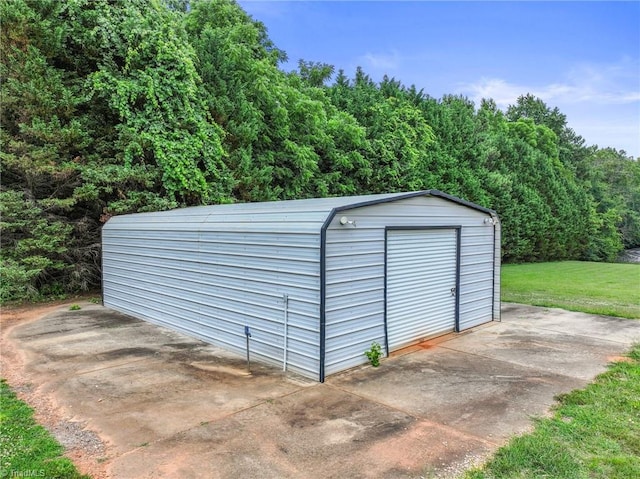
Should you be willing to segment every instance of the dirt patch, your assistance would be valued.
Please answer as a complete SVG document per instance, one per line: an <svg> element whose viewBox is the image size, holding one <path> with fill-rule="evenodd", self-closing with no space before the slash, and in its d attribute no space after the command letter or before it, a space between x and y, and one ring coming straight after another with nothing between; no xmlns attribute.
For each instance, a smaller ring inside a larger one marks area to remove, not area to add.
<svg viewBox="0 0 640 479"><path fill-rule="evenodd" d="M612 356L608 356L607 358L607 362L611 363L612 362L623 362L632 363L634 362L633 358L626 356L614 355Z"/></svg>
<svg viewBox="0 0 640 479"><path fill-rule="evenodd" d="M108 477L106 471L108 452L108 446L92 431L86 428L86 423L75 419L48 394L35 385L25 380L24 376L21 372L25 363L25 358L22 352L18 351L8 337L16 326L35 321L57 310L77 302L77 300L51 303L29 307L3 308L0 314L0 348L2 352L0 359L1 375L16 393L18 397L34 409L35 420L46 428L65 448L65 456L72 460L81 473L90 475L94 479L104 479Z"/></svg>

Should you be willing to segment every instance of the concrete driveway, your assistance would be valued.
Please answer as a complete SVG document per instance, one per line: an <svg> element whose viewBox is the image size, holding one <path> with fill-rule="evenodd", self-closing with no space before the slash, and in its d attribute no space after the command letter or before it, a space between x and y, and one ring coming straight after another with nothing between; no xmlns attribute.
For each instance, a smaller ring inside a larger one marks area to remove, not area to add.
<svg viewBox="0 0 640 479"><path fill-rule="evenodd" d="M194 339L85 302L79 312L62 307L37 320L3 329L4 342L20 353L11 358L19 364L23 387L51 398L66 421L76 425L76 436L83 434L103 443L83 451L104 478L389 478L454 477L470 465L481 461L512 435L529 430L531 416L545 415L557 394L583 386L640 338L640 322L518 305L503 305L502 321L419 345L383 361L379 368L364 366L331 377L322 385L256 363L248 375L245 359ZM68 445L74 443L68 430L57 435Z"/></svg>

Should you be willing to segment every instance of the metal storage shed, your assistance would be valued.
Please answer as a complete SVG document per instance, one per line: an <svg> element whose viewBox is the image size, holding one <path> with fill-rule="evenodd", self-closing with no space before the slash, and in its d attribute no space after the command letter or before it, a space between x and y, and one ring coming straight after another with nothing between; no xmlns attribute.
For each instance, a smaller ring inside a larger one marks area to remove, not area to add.
<svg viewBox="0 0 640 479"><path fill-rule="evenodd" d="M364 352L376 340L388 353L424 339L466 329L499 318L500 286L500 226L496 212L434 190L418 192L194 207L169 211L115 216L103 227L103 299L107 307L162 325L244 355L245 351L245 326L251 328L251 356L323 382L326 376L366 362Z"/></svg>

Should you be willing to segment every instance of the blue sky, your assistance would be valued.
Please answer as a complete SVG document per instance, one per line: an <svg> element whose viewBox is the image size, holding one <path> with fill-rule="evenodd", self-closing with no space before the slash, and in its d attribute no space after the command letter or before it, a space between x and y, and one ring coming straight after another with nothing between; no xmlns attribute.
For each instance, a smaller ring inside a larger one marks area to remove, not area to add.
<svg viewBox="0 0 640 479"><path fill-rule="evenodd" d="M640 1L579 2L389 1L294 1L240 0L240 5L257 20L264 22L275 45L288 53L289 61L282 69L294 70L299 59L329 63L352 77L358 65L378 82L385 73L409 85L414 84L433 97L439 98L445 94L462 94L479 103L480 98L493 98L503 110L522 94L531 93L541 98L551 107L558 107L567 117L569 125L589 143L622 149L636 158L640 158Z"/></svg>

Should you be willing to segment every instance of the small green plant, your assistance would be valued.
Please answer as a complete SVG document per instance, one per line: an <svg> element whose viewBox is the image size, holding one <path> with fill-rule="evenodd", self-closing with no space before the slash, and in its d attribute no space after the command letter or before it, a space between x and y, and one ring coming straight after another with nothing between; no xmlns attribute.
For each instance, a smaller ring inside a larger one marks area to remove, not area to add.
<svg viewBox="0 0 640 479"><path fill-rule="evenodd" d="M74 304L69 307L69 310L73 311L80 310L81 308L78 304Z"/></svg>
<svg viewBox="0 0 640 479"><path fill-rule="evenodd" d="M100 304L102 300L101 299L100 297L93 297L89 299L89 302L93 304Z"/></svg>
<svg viewBox="0 0 640 479"><path fill-rule="evenodd" d="M378 367L380 363L380 359L382 356L382 348L380 344L376 342L372 342L371 348L364 353L367 357L369 359L370 363L373 367Z"/></svg>

